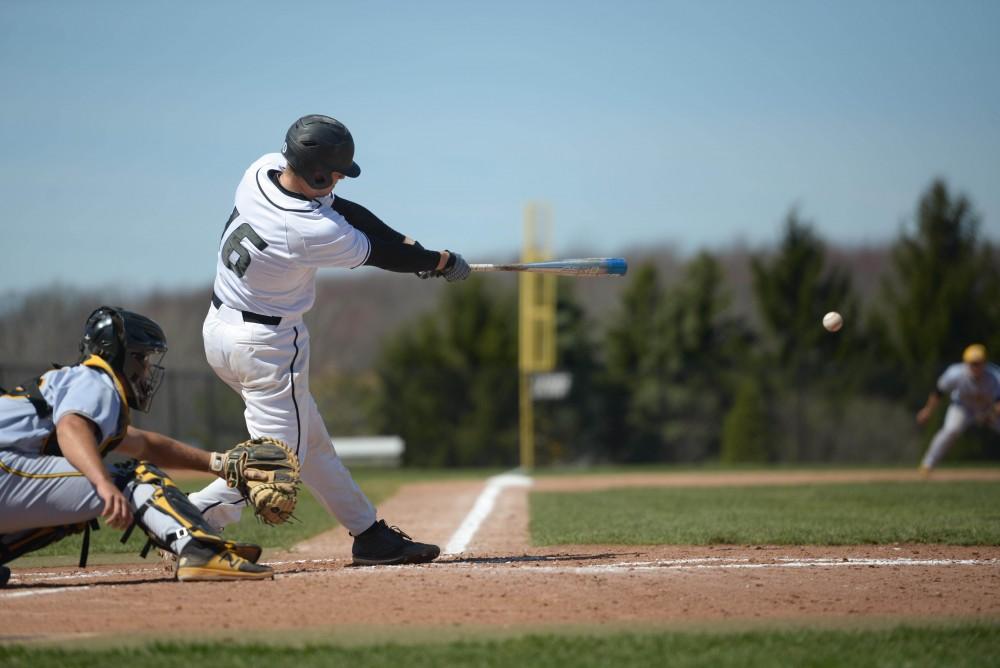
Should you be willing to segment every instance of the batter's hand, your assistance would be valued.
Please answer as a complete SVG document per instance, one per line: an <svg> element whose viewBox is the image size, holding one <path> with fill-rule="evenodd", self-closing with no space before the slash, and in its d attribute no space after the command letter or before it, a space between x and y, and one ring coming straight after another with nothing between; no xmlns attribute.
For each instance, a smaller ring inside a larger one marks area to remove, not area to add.
<svg viewBox="0 0 1000 668"><path fill-rule="evenodd" d="M101 515L109 526L121 530L127 529L132 524L132 512L123 494L112 483L108 482L97 487L96 492L105 504Z"/></svg>
<svg viewBox="0 0 1000 668"><path fill-rule="evenodd" d="M449 251L450 256L444 268L442 269L441 274L448 282L454 282L467 279L471 273L471 268L464 258L460 254Z"/></svg>
<svg viewBox="0 0 1000 668"><path fill-rule="evenodd" d="M464 280L471 274L471 268L465 260L460 254L446 250L441 254L448 253L448 258L443 267L439 269L429 270L417 272L417 276L423 279L439 277L443 277L449 282Z"/></svg>

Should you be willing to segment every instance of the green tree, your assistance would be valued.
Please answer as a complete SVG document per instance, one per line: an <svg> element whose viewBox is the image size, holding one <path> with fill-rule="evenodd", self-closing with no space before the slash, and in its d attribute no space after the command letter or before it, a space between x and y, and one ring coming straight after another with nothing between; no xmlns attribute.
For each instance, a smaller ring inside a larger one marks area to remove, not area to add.
<svg viewBox="0 0 1000 668"><path fill-rule="evenodd" d="M767 335L766 362L778 374L784 395L775 398L788 404L791 421L787 457L794 459L804 455L808 440L808 426L805 421L806 407L812 390L824 389L833 394L846 392L845 379L851 378L850 367L851 341L856 339L860 317L860 307L848 275L838 267L826 267L825 246L812 230L811 224L801 220L794 209L786 219L784 236L776 254L770 259L754 258L752 262L753 284L757 306ZM832 336L821 325L823 315L830 310L839 311L849 326Z"/></svg>
<svg viewBox="0 0 1000 668"><path fill-rule="evenodd" d="M373 403L376 399L378 382L373 371L357 372L344 372L333 369L329 369L315 375L310 380L311 391L329 432L334 439L339 436L369 435L375 432L370 418L374 414Z"/></svg>
<svg viewBox="0 0 1000 668"><path fill-rule="evenodd" d="M884 283L884 299L893 350L900 364L905 381L899 392L913 405L924 398L945 366L957 360L965 346L973 342L982 342L992 347L995 355L1000 347L1000 271L994 249L978 238L980 220L965 195L952 195L943 181L935 180L919 200L913 232L904 232L892 250L892 273Z"/></svg>
<svg viewBox="0 0 1000 668"><path fill-rule="evenodd" d="M767 410L767 403L762 393L762 387L752 376L746 376L741 383L732 407L723 421L720 460L725 463L765 463L773 457L770 427L770 421Z"/></svg>
<svg viewBox="0 0 1000 668"><path fill-rule="evenodd" d="M602 435L612 459L625 462L660 461L665 455L661 430L666 414L666 371L661 346L657 345L664 316L664 297L655 267L649 263L638 268L622 295L619 314L608 331L605 344L606 374L602 383L604 414Z"/></svg>
<svg viewBox="0 0 1000 668"><path fill-rule="evenodd" d="M750 337L749 331L742 321L728 314L729 298L721 268L712 255L702 252L687 264L682 280L667 293L661 332L657 340L664 360L667 377L667 413L662 433L675 460L699 460L718 454L721 438L720 417L725 414L732 402L736 379L746 367Z"/></svg>
<svg viewBox="0 0 1000 668"><path fill-rule="evenodd" d="M849 276L839 268L826 266L825 246L813 231L811 223L802 221L793 210L786 219L784 236L774 257L769 260L759 257L752 259L753 286L761 318L773 345L776 360L781 368L795 374L816 370L839 352L844 337L831 335L821 327L823 314L832 310L840 312L846 323L857 323L860 310L858 301L852 290Z"/></svg>
<svg viewBox="0 0 1000 668"><path fill-rule="evenodd" d="M406 463L430 466L512 465L516 462L517 440L517 337L515 301L512 294L493 292L481 277L474 277L445 291L441 307L405 326L384 345L376 363L379 386L372 423L382 431L401 435L406 443Z"/></svg>
<svg viewBox="0 0 1000 668"><path fill-rule="evenodd" d="M606 341L606 376L602 392L605 419L601 426L612 458L622 461L698 461L718 453L721 436L720 419L728 409L733 392L733 380L746 359L749 331L739 320L727 314L728 298L720 266L711 255L704 253L691 260L677 286L665 291L660 287L656 270L651 264L640 267L622 295L621 315L610 329Z"/></svg>
<svg viewBox="0 0 1000 668"><path fill-rule="evenodd" d="M605 450L600 433L600 418L602 410L602 398L599 387L601 368L595 334L596 329L573 293L580 281L561 277L557 283L556 326L557 369L571 374L572 382L570 391L566 399L535 402L536 429L538 433L536 459L538 463L593 461L604 458Z"/></svg>

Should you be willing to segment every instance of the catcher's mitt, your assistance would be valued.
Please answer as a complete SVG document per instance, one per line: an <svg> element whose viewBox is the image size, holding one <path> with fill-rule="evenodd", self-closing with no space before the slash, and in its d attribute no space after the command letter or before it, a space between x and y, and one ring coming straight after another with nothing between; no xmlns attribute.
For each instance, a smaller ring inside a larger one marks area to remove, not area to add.
<svg viewBox="0 0 1000 668"><path fill-rule="evenodd" d="M222 475L229 487L237 488L260 519L267 524L280 524L288 520L295 509L300 478L300 465L297 457L283 441L267 437L259 437L242 442L223 454Z"/></svg>

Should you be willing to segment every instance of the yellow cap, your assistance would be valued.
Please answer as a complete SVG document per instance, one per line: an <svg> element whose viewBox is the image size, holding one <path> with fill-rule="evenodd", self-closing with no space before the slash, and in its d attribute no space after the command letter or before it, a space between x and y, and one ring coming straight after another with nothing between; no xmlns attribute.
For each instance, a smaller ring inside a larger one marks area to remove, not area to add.
<svg viewBox="0 0 1000 668"><path fill-rule="evenodd" d="M987 359L987 353L984 345L980 344L971 344L964 350L962 358L963 362L968 363L984 363Z"/></svg>

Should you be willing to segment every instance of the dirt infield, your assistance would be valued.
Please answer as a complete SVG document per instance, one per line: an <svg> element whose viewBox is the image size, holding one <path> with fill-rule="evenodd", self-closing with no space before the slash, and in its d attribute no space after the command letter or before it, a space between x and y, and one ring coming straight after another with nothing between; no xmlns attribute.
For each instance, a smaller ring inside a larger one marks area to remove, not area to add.
<svg viewBox="0 0 1000 668"><path fill-rule="evenodd" d="M535 549L528 544L527 487L506 487L496 496L496 503L463 552L424 566L348 568L350 539L341 528L316 537L285 553L264 555L278 572L274 582L177 584L157 563L98 565L87 568L16 568L10 586L0 592L0 640L73 638L130 633L176 636L223 634L256 618L262 634L283 629L464 629L479 628L537 629L573 625L653 626L763 620L819 623L907 618L997 617L1000 613L1000 547L904 545L839 547L793 546L567 546ZM482 491L482 483L450 481L409 485L380 507L380 514L422 539L446 545ZM906 473L882 472L843 473L747 474L723 475L559 476L538 479L535 489L594 489L624 485L761 484L907 479ZM941 475L941 479L998 479L997 472L957 471Z"/></svg>

